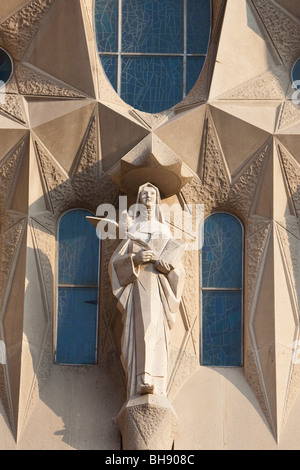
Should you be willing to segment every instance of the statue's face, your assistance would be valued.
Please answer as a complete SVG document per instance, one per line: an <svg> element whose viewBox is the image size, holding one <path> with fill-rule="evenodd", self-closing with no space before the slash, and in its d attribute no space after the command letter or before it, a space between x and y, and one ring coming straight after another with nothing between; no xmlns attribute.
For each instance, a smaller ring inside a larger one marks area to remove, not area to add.
<svg viewBox="0 0 300 470"><path fill-rule="evenodd" d="M140 195L140 202L146 206L149 207L153 207L156 203L156 192L154 188L150 186L146 186L142 191Z"/></svg>

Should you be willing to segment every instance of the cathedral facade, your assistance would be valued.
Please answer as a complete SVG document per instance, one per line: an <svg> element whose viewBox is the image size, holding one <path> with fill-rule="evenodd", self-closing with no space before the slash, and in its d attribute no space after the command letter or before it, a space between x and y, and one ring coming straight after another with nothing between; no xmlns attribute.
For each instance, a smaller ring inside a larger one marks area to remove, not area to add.
<svg viewBox="0 0 300 470"><path fill-rule="evenodd" d="M118 244L118 239L98 240L93 225L81 221L96 214L100 205L108 204L120 211L120 196L127 195L132 203L135 197L126 193L138 178L148 179L162 190L163 201L168 207L201 205L204 209L204 245L184 251L185 282L175 324L171 332L167 394L177 419L172 445L175 450L267 450L300 449L300 360L299 313L300 291L300 100L300 69L300 9L297 0L223 0L199 1L200 6L210 6L206 53L182 54L188 65L193 54L203 61L194 84L183 79L185 94L167 109L140 108L120 94L121 72L113 83L114 57L121 58L120 50L99 54L100 30L99 9L113 18L113 7L119 11L118 27L123 2L86 0L0 0L0 63L0 141L0 450L119 450L123 447L118 416L126 399L126 379L121 357L123 324L108 274L109 262ZM164 416L154 411L133 414L131 424L145 443L162 424ZM224 275L217 276L219 250L212 248L217 222L223 227L220 253L224 253ZM174 212L174 227L181 216ZM185 29L190 17L185 14Z"/></svg>

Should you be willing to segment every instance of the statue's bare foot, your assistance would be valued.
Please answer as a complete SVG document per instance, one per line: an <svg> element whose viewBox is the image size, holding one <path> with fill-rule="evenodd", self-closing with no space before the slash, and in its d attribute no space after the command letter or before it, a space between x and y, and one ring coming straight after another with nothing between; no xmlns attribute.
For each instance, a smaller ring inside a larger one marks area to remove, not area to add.
<svg viewBox="0 0 300 470"><path fill-rule="evenodd" d="M148 394L153 394L154 392L154 385L153 385L146 383L147 384L142 384L141 387L141 395Z"/></svg>

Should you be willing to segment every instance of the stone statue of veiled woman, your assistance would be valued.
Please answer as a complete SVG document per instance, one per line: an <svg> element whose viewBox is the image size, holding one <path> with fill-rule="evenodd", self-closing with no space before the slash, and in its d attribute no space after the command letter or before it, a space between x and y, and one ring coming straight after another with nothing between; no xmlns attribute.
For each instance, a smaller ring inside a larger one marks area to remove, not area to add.
<svg viewBox="0 0 300 470"><path fill-rule="evenodd" d="M151 393L166 395L166 390L168 377L169 343L170 330L174 325L180 303L184 281L184 271L181 260L184 250L184 246L172 238L169 228L164 221L161 209L159 190L149 182L139 188L135 213L133 217L133 223L128 232L128 239L124 240L114 253L110 261L109 271L113 292L118 300L118 309L122 312L123 324L122 347L122 360L127 379L127 393L128 399L137 395Z"/></svg>

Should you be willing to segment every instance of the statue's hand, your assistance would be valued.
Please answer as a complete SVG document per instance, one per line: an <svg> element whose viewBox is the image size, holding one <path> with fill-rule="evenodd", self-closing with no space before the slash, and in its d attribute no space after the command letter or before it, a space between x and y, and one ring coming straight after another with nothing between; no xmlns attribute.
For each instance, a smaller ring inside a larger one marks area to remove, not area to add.
<svg viewBox="0 0 300 470"><path fill-rule="evenodd" d="M135 266L149 262L151 262L155 255L151 250L143 250L136 254L133 259Z"/></svg>
<svg viewBox="0 0 300 470"><path fill-rule="evenodd" d="M172 268L169 264L165 262L161 259L158 259L155 263L155 265L158 270L159 271L164 274L166 274L170 272Z"/></svg>

